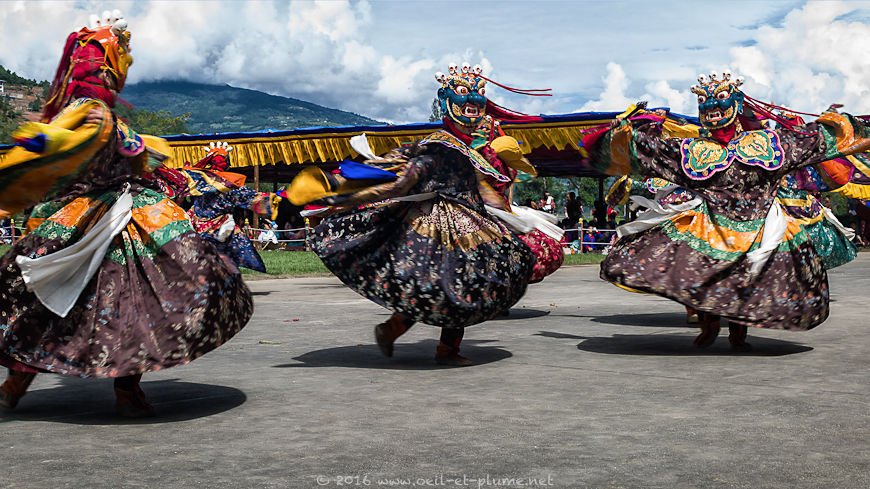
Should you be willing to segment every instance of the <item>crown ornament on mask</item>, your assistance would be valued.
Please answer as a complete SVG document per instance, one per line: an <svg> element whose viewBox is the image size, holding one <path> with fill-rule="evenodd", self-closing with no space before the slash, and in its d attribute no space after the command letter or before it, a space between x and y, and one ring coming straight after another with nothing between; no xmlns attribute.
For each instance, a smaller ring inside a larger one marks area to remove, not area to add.
<svg viewBox="0 0 870 489"><path fill-rule="evenodd" d="M482 76L482 68L478 63L472 67L469 63L465 63L460 67L453 63L448 65L448 75L439 71L435 75L436 81L442 82L442 87L447 87L452 82L462 85L470 85L478 87L482 90L486 82L486 78Z"/></svg>
<svg viewBox="0 0 870 489"><path fill-rule="evenodd" d="M697 80L699 85L694 85L689 89L694 93L700 96L706 96L708 91L705 89L710 88L721 90L731 87L733 91L737 91L743 84L745 80L741 77L732 77L731 72L726 71L719 73L712 73L708 75L702 74L698 75Z"/></svg>
<svg viewBox="0 0 870 489"><path fill-rule="evenodd" d="M214 154L220 154L228 157L228 153L233 150L233 146L231 146L226 142L216 142L212 141L209 145L203 146L203 148L206 152L208 157Z"/></svg>

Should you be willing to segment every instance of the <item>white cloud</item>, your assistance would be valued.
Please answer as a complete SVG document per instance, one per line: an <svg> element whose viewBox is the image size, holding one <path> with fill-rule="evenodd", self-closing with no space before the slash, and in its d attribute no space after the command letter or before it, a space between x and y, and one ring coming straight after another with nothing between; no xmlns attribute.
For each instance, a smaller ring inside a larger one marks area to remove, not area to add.
<svg viewBox="0 0 870 489"><path fill-rule="evenodd" d="M650 104L653 107L662 105L669 107L672 112L686 115L690 115L697 105L694 103L694 99L687 90L679 90L672 88L668 82L664 80L660 80L649 84L645 87L651 93ZM658 102L663 100L663 104Z"/></svg>
<svg viewBox="0 0 870 489"><path fill-rule="evenodd" d="M598 100L593 100L586 103L580 107L579 111L619 111L623 110L638 99L630 99L624 94L629 85L629 81L623 68L618 64L614 62L607 63L607 73L603 79L604 85L604 89L600 95Z"/></svg>

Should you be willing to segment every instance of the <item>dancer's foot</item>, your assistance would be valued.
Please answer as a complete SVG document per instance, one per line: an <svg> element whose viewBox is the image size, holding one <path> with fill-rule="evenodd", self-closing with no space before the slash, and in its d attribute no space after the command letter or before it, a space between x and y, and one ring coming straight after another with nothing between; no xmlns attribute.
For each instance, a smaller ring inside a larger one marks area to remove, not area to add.
<svg viewBox="0 0 870 489"><path fill-rule="evenodd" d="M10 369L7 379L0 387L0 407L11 409L15 408L20 400L26 393L27 389L35 377L35 373L15 371Z"/></svg>
<svg viewBox="0 0 870 489"><path fill-rule="evenodd" d="M116 412L119 416L127 418L135 418L152 417L156 415L155 409L147 400L144 392L137 384L135 390L131 391L115 388L116 402Z"/></svg>
<svg viewBox="0 0 870 489"><path fill-rule="evenodd" d="M468 366L473 365L473 361L459 354L459 349L451 347L443 342L439 342L438 347L437 345L435 360L438 365L451 366Z"/></svg>
<svg viewBox="0 0 870 489"><path fill-rule="evenodd" d="M729 341L732 351L740 353L752 351L752 346L746 341L747 337L747 326L736 324L729 324Z"/></svg>
<svg viewBox="0 0 870 489"><path fill-rule="evenodd" d="M409 326L407 318L398 314L393 314L388 320L383 323L377 325L374 329L374 333L377 344L382 354L388 357L392 357L394 348L394 343L396 339L406 332Z"/></svg>
<svg viewBox="0 0 870 489"><path fill-rule="evenodd" d="M701 329L701 333L696 337L693 343L696 348L706 348L712 345L715 340L718 336L720 331L720 321L718 316L715 316L708 313L701 313L699 316L699 325Z"/></svg>

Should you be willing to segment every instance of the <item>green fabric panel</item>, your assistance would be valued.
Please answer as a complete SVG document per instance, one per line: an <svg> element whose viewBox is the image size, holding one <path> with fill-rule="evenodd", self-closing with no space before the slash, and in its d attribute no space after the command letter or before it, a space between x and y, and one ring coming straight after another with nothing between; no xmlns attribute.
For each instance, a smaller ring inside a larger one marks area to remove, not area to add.
<svg viewBox="0 0 870 489"><path fill-rule="evenodd" d="M719 250L714 248L706 241L697 237L690 233L682 233L678 231L674 223L669 220L661 224L662 231L672 240L684 242L696 251L703 253L715 259L729 261L735 261L745 254L758 248L759 244L755 243L745 252L736 251L730 252ZM800 245L806 242L810 238L802 228L792 239L782 242L777 249L777 252L789 252L795 249ZM745 224L759 222L763 223L763 219L759 221L749 221L739 224ZM755 229L760 230L760 225ZM736 230L734 227L729 229Z"/></svg>
<svg viewBox="0 0 870 489"><path fill-rule="evenodd" d="M124 253L122 246L118 244L117 240L113 240L109 247L107 251L106 257L120 264L121 265L125 265L127 262L126 256Z"/></svg>
<svg viewBox="0 0 870 489"><path fill-rule="evenodd" d="M45 203L40 203L35 205L30 215L30 218L39 218L46 219L48 218L63 208L68 202L47 202Z"/></svg>
<svg viewBox="0 0 870 489"><path fill-rule="evenodd" d="M833 159L842 156L837 147L837 139L833 129L829 127L824 124L819 124L823 136L826 144L826 150L825 152L827 159Z"/></svg>
<svg viewBox="0 0 870 489"><path fill-rule="evenodd" d="M58 238L65 242L70 240L77 232L77 228L73 227L68 227L50 220L46 220L38 226L32 231L32 234L49 239L54 239Z"/></svg>
<svg viewBox="0 0 870 489"><path fill-rule="evenodd" d="M170 241L177 238L186 232L193 231L193 227L188 220L180 220L171 223L149 234L158 249Z"/></svg>
<svg viewBox="0 0 870 489"><path fill-rule="evenodd" d="M167 199L165 195L149 189L143 189L143 191L138 194L133 196L133 209L136 209L151 205L157 204Z"/></svg>

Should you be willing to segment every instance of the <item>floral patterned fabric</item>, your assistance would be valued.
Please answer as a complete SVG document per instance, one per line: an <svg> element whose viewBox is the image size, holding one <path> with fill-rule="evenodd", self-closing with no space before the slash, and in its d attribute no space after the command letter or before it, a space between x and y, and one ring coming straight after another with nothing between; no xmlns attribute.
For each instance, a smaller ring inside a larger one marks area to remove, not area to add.
<svg viewBox="0 0 870 489"><path fill-rule="evenodd" d="M536 260L530 280L530 283L535 283L540 281L560 268L564 260L564 252L561 243L553 238L537 230L531 232L518 237L535 253Z"/></svg>
<svg viewBox="0 0 870 489"><path fill-rule="evenodd" d="M515 304L525 292L535 261L532 251L500 223L486 214L477 186L474 167L460 151L435 143L396 150L390 157L406 162L397 180L354 194L343 204L353 209L329 217L314 229L313 249L327 267L349 287L368 298L415 321L442 327L464 327L488 320ZM427 194L435 193L431 198L417 202L389 200L396 197Z"/></svg>
<svg viewBox="0 0 870 489"><path fill-rule="evenodd" d="M212 245L200 238L191 226L184 211L144 179L132 174L129 158L121 153L116 134L94 157L85 172L52 200L36 205L27 226L30 231L0 259L0 364L22 370L34 370L86 377L112 377L127 376L187 363L226 342L246 324L253 311L252 298L236 266L220 257ZM131 221L112 241L102 263L67 316L62 318L47 310L33 293L28 291L15 260L19 254L33 258L56 252L78 242L96 220L116 201L127 183L134 201Z"/></svg>
<svg viewBox="0 0 870 489"><path fill-rule="evenodd" d="M833 131L818 123L807 124L802 130L810 135L768 129L763 135L767 140L776 139L776 147L755 148L758 155L772 154L776 164L757 164L746 155L711 165L686 170L685 140L681 138L662 138L660 121L622 121L619 126L588 136L584 142L593 167L612 174L639 173L667 180L702 198L703 204L668 220L655 227L617 241L601 266L601 278L616 284L670 298L699 311L720 314L735 322L771 328L803 330L815 327L827 318L829 294L825 267L815 252L807 234L798 224L791 222L782 242L757 274L751 272L748 254L759 247L765 218L784 175L800 167L824 161L860 145L839 145ZM732 146L705 139L705 147L719 145L719 153L726 154ZM864 127L857 126L852 135L864 135ZM742 142L748 137L746 132L737 136ZM837 117L845 125L852 119Z"/></svg>

